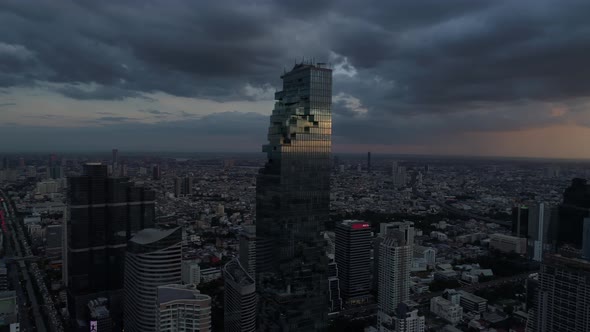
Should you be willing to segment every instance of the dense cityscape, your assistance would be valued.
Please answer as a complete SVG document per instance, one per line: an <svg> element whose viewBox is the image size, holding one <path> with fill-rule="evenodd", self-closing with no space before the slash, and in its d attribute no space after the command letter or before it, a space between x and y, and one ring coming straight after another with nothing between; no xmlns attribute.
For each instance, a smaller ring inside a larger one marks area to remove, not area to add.
<svg viewBox="0 0 590 332"><path fill-rule="evenodd" d="M522 1L301 1L246 0L202 1L0 1L0 332L519 332L590 332L590 148L584 143L590 140L589 25L590 2Z"/></svg>
<svg viewBox="0 0 590 332"><path fill-rule="evenodd" d="M545 326L552 330L584 331L588 326L587 315L590 245L588 163L569 161L423 157L376 155L330 155L331 70L322 64L300 63L283 76L284 90L277 93L264 158L256 154L229 155L185 154L147 155L126 153L115 148L110 155L10 155L2 158L2 210L2 323L12 331L322 331L542 331ZM569 320L562 319L567 308Z"/></svg>

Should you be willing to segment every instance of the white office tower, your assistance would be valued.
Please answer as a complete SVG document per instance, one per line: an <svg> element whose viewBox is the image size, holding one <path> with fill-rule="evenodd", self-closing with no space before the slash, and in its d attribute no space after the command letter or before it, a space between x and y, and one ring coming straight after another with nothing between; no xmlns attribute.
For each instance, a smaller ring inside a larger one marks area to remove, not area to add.
<svg viewBox="0 0 590 332"><path fill-rule="evenodd" d="M396 309L395 314L393 321L394 329L393 331L398 332L425 332L425 317L419 314L418 310L411 307L414 307L408 304L409 303L401 302Z"/></svg>
<svg viewBox="0 0 590 332"><path fill-rule="evenodd" d="M182 228L177 228L164 230L149 228L140 231L128 242L125 260L124 287L124 315L125 331L134 332L138 331L145 332L157 331L156 320L157 314L156 310L157 286L181 283L181 256L182 248L181 244Z"/></svg>
<svg viewBox="0 0 590 332"><path fill-rule="evenodd" d="M551 216L550 207L543 203L539 203L529 207L528 225L527 254L530 258L541 263L544 252L550 250L550 245L548 242L548 232Z"/></svg>
<svg viewBox="0 0 590 332"><path fill-rule="evenodd" d="M223 267L224 285L224 319L225 331L230 332L243 332L256 330L256 321L257 299L255 284L254 280L236 258L232 260Z"/></svg>
<svg viewBox="0 0 590 332"><path fill-rule="evenodd" d="M413 249L414 226L412 222L392 222L394 223L381 224L381 235L382 239L379 244L378 277L378 327L380 331L392 331L391 326L397 308L400 303L408 300L410 287L410 274L412 265Z"/></svg>
<svg viewBox="0 0 590 332"><path fill-rule="evenodd" d="M200 268L199 263L195 260L183 260L182 263L181 272L181 276L182 284L198 285L200 282Z"/></svg>
<svg viewBox="0 0 590 332"><path fill-rule="evenodd" d="M157 287L156 296L156 302L157 310L156 323L157 331L162 332L183 332L187 331L202 332L207 332L212 331L211 320L211 299L208 295L200 294L199 290L195 289L193 285L177 285L174 284Z"/></svg>
<svg viewBox="0 0 590 332"><path fill-rule="evenodd" d="M397 162L394 162L392 166L392 175L393 187L396 188L400 188L404 187L407 183L407 174L406 167L404 166L399 166Z"/></svg>
<svg viewBox="0 0 590 332"><path fill-rule="evenodd" d="M255 278L256 268L256 225L246 225L242 231L239 236L239 261L242 266L248 273L252 278Z"/></svg>

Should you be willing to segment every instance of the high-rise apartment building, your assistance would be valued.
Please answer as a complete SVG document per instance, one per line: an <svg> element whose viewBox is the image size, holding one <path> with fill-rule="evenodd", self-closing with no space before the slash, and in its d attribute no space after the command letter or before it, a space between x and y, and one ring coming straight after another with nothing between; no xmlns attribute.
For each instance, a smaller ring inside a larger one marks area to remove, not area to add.
<svg viewBox="0 0 590 332"><path fill-rule="evenodd" d="M254 332L256 328L257 301L256 288L254 280L236 258L232 260L223 267L224 287L224 323L225 331L230 332Z"/></svg>
<svg viewBox="0 0 590 332"><path fill-rule="evenodd" d="M67 283L68 293L68 307L70 315L75 321L88 322L86 306L89 301L101 297L107 297L115 327L121 324L124 259L127 242L133 234L144 228L154 226L154 211L155 193L151 190L135 186L126 178L107 177L107 165L93 163L84 165L84 172L82 176L68 178L68 184L66 220L67 226L65 230L66 252L64 256L64 279Z"/></svg>
<svg viewBox="0 0 590 332"><path fill-rule="evenodd" d="M256 268L256 225L246 225L240 233L239 238L239 259L240 263L248 273L251 277L255 278Z"/></svg>
<svg viewBox="0 0 590 332"><path fill-rule="evenodd" d="M559 254L549 254L544 257L539 276L539 283L537 297L537 304L535 308L533 330L537 332L581 332L590 331L590 262L581 259L565 257Z"/></svg>
<svg viewBox="0 0 590 332"><path fill-rule="evenodd" d="M370 273L371 255L371 228L369 223L357 220L346 220L336 225L335 236L335 260L338 266L338 275L340 283L341 296L347 306L367 302L370 295L371 287Z"/></svg>
<svg viewBox="0 0 590 332"><path fill-rule="evenodd" d="M270 127L268 133L268 143L262 150L267 153L268 161L260 171L257 180L256 207L257 216L256 267L257 290L259 294L259 315L262 329L279 329L285 331L311 331L324 329L327 325L327 264L322 233L325 224L329 219L330 185L332 71L321 64L300 63L282 76L283 90L275 93L276 103L270 119Z"/></svg>
<svg viewBox="0 0 590 332"><path fill-rule="evenodd" d="M202 332L208 332L212 331L211 313L211 297L200 293L193 285L178 285L172 284L170 285L158 286L156 290L156 331L161 332L183 332L187 331Z"/></svg>
<svg viewBox="0 0 590 332"><path fill-rule="evenodd" d="M175 197L185 196L189 196L192 195L193 185L193 178L191 177L178 177L174 178L174 191Z"/></svg>
<svg viewBox="0 0 590 332"><path fill-rule="evenodd" d="M529 213L529 208L524 205L519 205L512 208L512 235L517 237L526 238L528 235Z"/></svg>
<svg viewBox="0 0 590 332"><path fill-rule="evenodd" d="M144 332L157 331L157 305L156 301L158 285L181 284L182 228L165 229L167 230L150 228L142 230L129 240L125 257L125 304L124 308L125 324L125 331L135 332L139 331Z"/></svg>
<svg viewBox="0 0 590 332"><path fill-rule="evenodd" d="M413 249L414 226L412 222L393 222L386 224L381 224L381 231L380 236L382 239L379 244L378 261L378 326L380 331L389 331L392 320L395 315L395 311L399 304L409 299L410 281L410 274L412 265Z"/></svg>

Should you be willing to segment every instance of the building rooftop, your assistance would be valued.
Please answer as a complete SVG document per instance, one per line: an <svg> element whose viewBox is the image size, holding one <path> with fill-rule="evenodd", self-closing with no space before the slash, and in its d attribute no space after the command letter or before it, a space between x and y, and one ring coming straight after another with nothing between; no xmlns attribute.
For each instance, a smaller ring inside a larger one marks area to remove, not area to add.
<svg viewBox="0 0 590 332"><path fill-rule="evenodd" d="M164 229L147 228L140 231L129 241L142 245L151 243L156 242L165 238L176 231L178 228Z"/></svg>
<svg viewBox="0 0 590 332"><path fill-rule="evenodd" d="M230 279L240 285L245 286L254 284L254 280L241 265L238 259L234 259L229 262L224 266L223 271L225 277Z"/></svg>

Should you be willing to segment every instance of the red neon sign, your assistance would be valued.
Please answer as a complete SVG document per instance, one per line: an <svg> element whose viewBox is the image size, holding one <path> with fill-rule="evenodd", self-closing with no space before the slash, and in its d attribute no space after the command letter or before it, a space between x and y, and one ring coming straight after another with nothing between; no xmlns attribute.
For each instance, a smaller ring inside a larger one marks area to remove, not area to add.
<svg viewBox="0 0 590 332"><path fill-rule="evenodd" d="M355 223L357 224L352 224L352 229L360 229L369 228L370 226L370 224L368 223Z"/></svg>

